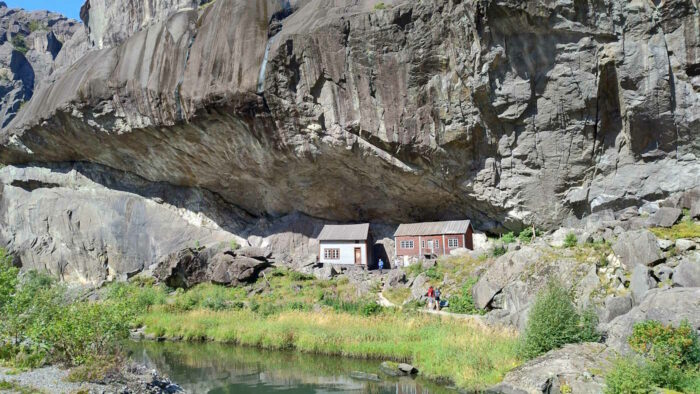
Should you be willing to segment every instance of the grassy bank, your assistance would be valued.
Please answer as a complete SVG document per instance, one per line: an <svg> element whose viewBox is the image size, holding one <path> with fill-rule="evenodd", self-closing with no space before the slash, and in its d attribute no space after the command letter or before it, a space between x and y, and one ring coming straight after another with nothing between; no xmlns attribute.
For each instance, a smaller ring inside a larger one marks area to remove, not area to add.
<svg viewBox="0 0 700 394"><path fill-rule="evenodd" d="M267 316L245 309L224 311L196 310L185 312L171 312L156 308L140 318L149 333L173 338L180 337L186 340L211 340L272 349L294 349L305 352L367 358L390 359L410 362L417 366L426 377L453 380L459 387L482 388L499 382L507 371L521 363L516 355L516 334L509 329L485 327L476 322L396 312L385 312L368 317L330 311L286 311Z"/></svg>
<svg viewBox="0 0 700 394"><path fill-rule="evenodd" d="M279 269L269 273L249 288L228 288L205 283L186 291L179 290L169 294L161 286L118 285L120 297L138 300L144 311L136 320L135 324L144 325L148 334L191 341L207 340L272 349L289 349L308 353L402 361L414 364L426 377L454 381L459 387L482 388L499 382L507 371L520 364L516 351L517 334L511 329L486 327L478 322L424 315L408 308L400 309L382 308L376 302L376 294L381 287L372 285L370 290L360 290L345 277L322 281L291 271Z"/></svg>

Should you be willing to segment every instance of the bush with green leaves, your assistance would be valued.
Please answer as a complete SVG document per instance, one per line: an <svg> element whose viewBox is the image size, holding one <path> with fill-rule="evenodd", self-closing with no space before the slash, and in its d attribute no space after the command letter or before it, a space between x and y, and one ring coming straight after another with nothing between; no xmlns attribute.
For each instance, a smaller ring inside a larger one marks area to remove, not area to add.
<svg viewBox="0 0 700 394"><path fill-rule="evenodd" d="M454 295L448 298L448 305L450 312L468 314L481 314L485 312L477 308L474 302L472 294L472 287L476 284L477 280L476 278L470 278L464 283L460 294Z"/></svg>
<svg viewBox="0 0 700 394"><path fill-rule="evenodd" d="M64 287L47 275L31 271L20 274L16 268L12 267L5 251L0 249L0 334L0 359L9 364L19 367L37 367L49 362L60 362L70 366L83 365L97 358L107 359L117 354L119 341L128 337L130 325L137 313L163 300L164 294L127 285L116 285L108 290L104 300L97 302L72 300L67 297Z"/></svg>
<svg viewBox="0 0 700 394"><path fill-rule="evenodd" d="M514 243L516 239L516 238L513 232L509 232L507 233L502 235L501 240L504 244Z"/></svg>
<svg viewBox="0 0 700 394"><path fill-rule="evenodd" d="M692 393L699 392L700 386L700 345L697 334L687 321L682 322L678 327L663 324L657 321L646 321L635 324L632 335L628 338L628 343L637 356L618 359L606 377L606 393L613 394L635 392L641 393L656 392L655 387Z"/></svg>
<svg viewBox="0 0 700 394"><path fill-rule="evenodd" d="M565 238L564 241L564 247L569 248L570 248L577 245L578 241L577 236L573 233L568 233Z"/></svg>
<svg viewBox="0 0 700 394"><path fill-rule="evenodd" d="M529 227L524 229L519 233L518 238L520 242L526 244L526 243L530 243L535 236L539 236L541 234L540 231L536 230L533 231L533 228Z"/></svg>
<svg viewBox="0 0 700 394"><path fill-rule="evenodd" d="M375 10L382 10L386 9L386 6L384 2L379 2L375 4L374 7Z"/></svg>
<svg viewBox="0 0 700 394"><path fill-rule="evenodd" d="M11 42L13 46L15 49L23 54L26 54L29 50L26 44L25 37L19 34L16 34L16 35L12 37Z"/></svg>
<svg viewBox="0 0 700 394"><path fill-rule="evenodd" d="M506 253L506 249L505 247L501 245L496 245L498 246L495 246L492 253L494 257L496 257L504 255Z"/></svg>
<svg viewBox="0 0 700 394"><path fill-rule="evenodd" d="M569 343L595 342L600 340L600 334L596 331L597 317L592 310L579 311L574 304L572 295L559 283L553 281L548 284L546 288L538 294L529 314L528 323L520 344L520 352L522 356L529 359Z"/></svg>

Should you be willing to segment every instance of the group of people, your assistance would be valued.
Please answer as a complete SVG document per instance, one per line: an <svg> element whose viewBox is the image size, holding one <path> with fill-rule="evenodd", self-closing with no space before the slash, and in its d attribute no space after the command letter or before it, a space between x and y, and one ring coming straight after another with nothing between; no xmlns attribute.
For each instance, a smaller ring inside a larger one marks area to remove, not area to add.
<svg viewBox="0 0 700 394"><path fill-rule="evenodd" d="M439 311L441 307L441 292L439 288L435 288L432 286L430 286L426 294L427 300L427 305L428 309L434 309Z"/></svg>

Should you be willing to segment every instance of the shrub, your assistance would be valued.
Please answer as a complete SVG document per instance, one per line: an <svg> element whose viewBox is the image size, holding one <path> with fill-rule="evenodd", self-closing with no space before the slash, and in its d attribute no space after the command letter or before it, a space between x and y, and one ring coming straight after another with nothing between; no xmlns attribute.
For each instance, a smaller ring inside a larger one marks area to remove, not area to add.
<svg viewBox="0 0 700 394"><path fill-rule="evenodd" d="M506 253L506 249L505 247L501 245L497 245L493 250L493 256L496 257L503 255Z"/></svg>
<svg viewBox="0 0 700 394"><path fill-rule="evenodd" d="M643 356L646 361L645 370L651 381L657 386L675 390L688 391L690 387L697 387L700 382L700 375L697 370L700 363L700 344L698 340L698 336L686 320L678 328L655 321L647 321L635 324L632 335L628 339L631 348L639 355Z"/></svg>
<svg viewBox="0 0 700 394"><path fill-rule="evenodd" d="M0 248L0 313L4 307L10 300L15 291L18 281L18 277L19 269L12 265L12 258L7 253L5 249Z"/></svg>
<svg viewBox="0 0 700 394"><path fill-rule="evenodd" d="M382 10L386 9L386 6L384 2L379 2L375 4L374 7L375 10Z"/></svg>
<svg viewBox="0 0 700 394"><path fill-rule="evenodd" d="M597 319L593 311L581 313L576 309L571 296L561 285L555 282L550 282L546 288L538 294L529 315L528 325L522 338L520 349L522 356L529 358L533 358L550 350L558 348L568 343L576 343L590 341L597 341L601 338L596 331Z"/></svg>
<svg viewBox="0 0 700 394"><path fill-rule="evenodd" d="M436 267L431 267L425 271L426 276L432 279L439 280L441 280L443 276L443 275L439 273Z"/></svg>
<svg viewBox="0 0 700 394"><path fill-rule="evenodd" d="M237 242L236 240L231 240L229 246L231 250L235 250L239 248L240 247Z"/></svg>
<svg viewBox="0 0 700 394"><path fill-rule="evenodd" d="M698 340L698 336L687 321L683 321L677 329L670 325L665 325L657 321L652 320L644 322L635 323L632 335L628 338L628 342L633 350L637 353L653 361L663 359L667 359L673 365L678 367L700 363L700 344Z"/></svg>
<svg viewBox="0 0 700 394"><path fill-rule="evenodd" d="M290 271L289 270L288 275L293 281L306 281L314 279L313 275L304 274L297 271Z"/></svg>
<svg viewBox="0 0 700 394"><path fill-rule="evenodd" d="M577 245L578 241L576 235L573 233L568 233L565 238L564 241L564 245L566 248L570 248Z"/></svg>
<svg viewBox="0 0 700 394"><path fill-rule="evenodd" d="M518 238L522 243L528 243L532 241L532 239L536 236L538 236L542 233L536 229L533 233L533 229L530 227L524 229L519 233Z"/></svg>
<svg viewBox="0 0 700 394"><path fill-rule="evenodd" d="M460 294L449 297L448 302L450 312L472 314L482 313L484 312L475 306L471 291L473 286L477 283L477 278L470 278L464 283Z"/></svg>
<svg viewBox="0 0 700 394"><path fill-rule="evenodd" d="M15 49L25 55L28 51L28 47L26 46L26 42L23 36L18 34L13 37L12 36L11 42Z"/></svg>
<svg viewBox="0 0 700 394"><path fill-rule="evenodd" d="M507 244L515 242L515 236L513 232L508 232L501 237L501 241L505 244Z"/></svg>
<svg viewBox="0 0 700 394"><path fill-rule="evenodd" d="M619 358L613 363L613 367L607 374L605 380L606 383L605 394L645 394L655 392L653 388L653 382L649 375L647 367L643 360L632 358Z"/></svg>

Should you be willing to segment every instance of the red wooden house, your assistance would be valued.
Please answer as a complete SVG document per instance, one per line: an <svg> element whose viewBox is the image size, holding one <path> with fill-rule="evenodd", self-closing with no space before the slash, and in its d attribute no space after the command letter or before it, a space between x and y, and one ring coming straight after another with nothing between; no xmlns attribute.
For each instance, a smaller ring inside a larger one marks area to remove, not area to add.
<svg viewBox="0 0 700 394"><path fill-rule="evenodd" d="M433 257L445 255L449 255L451 250L459 248L465 248L473 250L473 243L472 239L473 229L469 220L456 221L430 222L421 223L400 224L394 235L395 239L395 248L397 259L403 259L405 263L411 257Z"/></svg>

